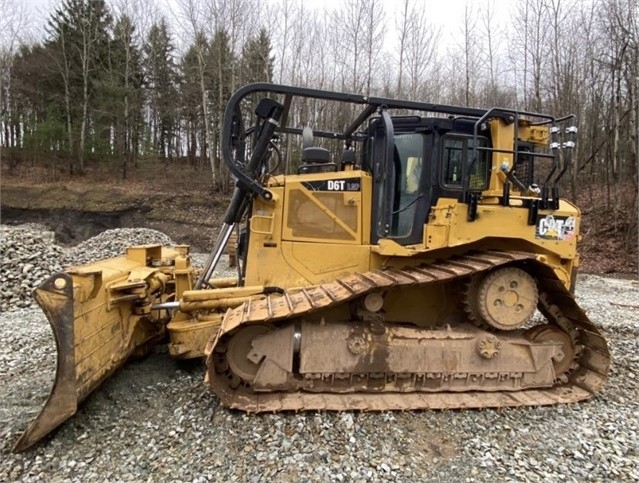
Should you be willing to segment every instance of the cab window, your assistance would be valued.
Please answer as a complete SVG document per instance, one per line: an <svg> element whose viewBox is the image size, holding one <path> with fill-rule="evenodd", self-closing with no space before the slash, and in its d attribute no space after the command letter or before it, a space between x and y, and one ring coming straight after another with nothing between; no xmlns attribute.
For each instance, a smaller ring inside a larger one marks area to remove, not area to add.
<svg viewBox="0 0 639 483"><path fill-rule="evenodd" d="M446 187L456 189L461 189L463 185L462 175L463 171L462 167L465 162L469 166L473 158L474 141L472 136L444 136L443 140L442 159L442 184ZM489 158L487 150L477 150L477 159L472 168L470 175L470 189L477 190L482 190L486 189L488 185L489 165ZM488 143L486 138L477 138L477 147L487 147Z"/></svg>
<svg viewBox="0 0 639 483"><path fill-rule="evenodd" d="M396 189L392 211L392 224L389 236L401 238L410 235L413 227L418 198L420 197L420 182L422 174L424 150L424 135L420 133L397 133L395 137L395 164Z"/></svg>

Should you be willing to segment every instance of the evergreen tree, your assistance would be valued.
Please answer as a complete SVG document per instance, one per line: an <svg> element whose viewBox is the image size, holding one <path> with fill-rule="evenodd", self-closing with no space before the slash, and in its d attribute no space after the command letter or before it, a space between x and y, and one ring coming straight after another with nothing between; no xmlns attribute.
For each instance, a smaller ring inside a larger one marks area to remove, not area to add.
<svg viewBox="0 0 639 483"><path fill-rule="evenodd" d="M242 50L241 71L241 83L266 82L271 82L273 77L274 58L271 54L271 43L269 35L266 29L262 28L256 36L249 38Z"/></svg>
<svg viewBox="0 0 639 483"><path fill-rule="evenodd" d="M69 151L73 153L69 167L72 174L76 171L80 173L84 172L87 150L87 139L90 134L94 136L99 135L90 117L96 104L96 88L105 71L105 67L108 63L109 37L112 21L110 13L104 0L64 0L50 18L48 24L50 40L47 46L51 54L63 84L64 111L66 116L68 143Z"/></svg>
<svg viewBox="0 0 639 483"><path fill-rule="evenodd" d="M30 161L35 167L42 158L51 164L53 155L66 153L65 118L60 108L62 104L59 94L62 88L57 71L46 68L51 58L47 48L40 44L30 46L22 45L14 57L11 75L11 117L5 127L8 131L9 146L21 149L21 153L14 152L12 158L15 163L21 159Z"/></svg>
<svg viewBox="0 0 639 483"><path fill-rule="evenodd" d="M173 58L174 47L165 20L161 19L159 24L154 24L150 29L147 41L144 47L146 73L148 93L148 100L150 111L149 127L151 136L152 147L162 159L172 159L175 151L174 139L177 123L176 109L178 74Z"/></svg>
<svg viewBox="0 0 639 483"><path fill-rule="evenodd" d="M135 168L135 160L138 154L138 148L142 123L142 111L144 98L143 87L144 81L141 54L135 40L135 27L128 16L124 15L118 19L114 29L109 58L109 75L105 78L103 99L105 103L103 110L109 117L111 128L113 143L111 147L112 152L121 162L123 178L127 176L128 168Z"/></svg>
<svg viewBox="0 0 639 483"><path fill-rule="evenodd" d="M205 151L206 141L205 137L201 97L202 96L200 84L199 80L200 76L200 65L199 57L202 51L208 51L208 46L206 43L206 39L203 34L198 34L193 45L192 44L182 59L180 67L182 81L180 85L181 95L181 105L184 110L184 115L185 119L187 154L189 162L193 166L197 164L196 159L199 144L199 150L205 157Z"/></svg>
<svg viewBox="0 0 639 483"><path fill-rule="evenodd" d="M219 140L225 106L231 95L233 65L237 63L232 53L229 35L224 29L217 29L211 42L210 51L211 59L209 63L212 73L210 84L211 121L212 141L211 146L215 172L214 177L223 189L226 189L227 176L223 176L224 169L221 160L220 144Z"/></svg>

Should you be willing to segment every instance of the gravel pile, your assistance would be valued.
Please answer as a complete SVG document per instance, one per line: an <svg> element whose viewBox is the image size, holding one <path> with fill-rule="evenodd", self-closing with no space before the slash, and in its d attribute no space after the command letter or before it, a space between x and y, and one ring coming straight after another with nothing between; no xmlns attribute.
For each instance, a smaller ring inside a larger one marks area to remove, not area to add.
<svg viewBox="0 0 639 483"><path fill-rule="evenodd" d="M55 244L53 234L40 225L34 224L27 224L14 227L3 226L0 230L0 243L2 254L0 277L3 282L0 291L0 309L4 311L13 308L37 307L31 295L32 290L54 273L72 265L79 265L124 254L126 247L133 245L158 244L169 246L176 244L167 235L155 230L144 228L108 230L69 249L65 249Z"/></svg>
<svg viewBox="0 0 639 483"><path fill-rule="evenodd" d="M173 361L161 347L145 359L129 363L85 401L79 412L43 443L27 453L15 455L8 452L15 439L43 404L54 376L55 350L46 320L38 310L20 308L0 314L0 481L177 481L194 482L217 481L455 481L639 481L639 285L636 281L581 275L577 290L578 302L603 329L614 357L610 380L604 391L589 401L572 405L519 409L385 413L316 413L249 415L219 407L216 398L203 385L204 371L200 362L188 364Z"/></svg>
<svg viewBox="0 0 639 483"><path fill-rule="evenodd" d="M156 230L145 228L123 228L121 229L114 229L103 232L81 243L70 249L69 253L69 257L73 264L77 265L89 263L98 260L123 255L127 247L133 245L156 244L160 244L164 246L172 246L176 243L169 237L163 233Z"/></svg>
<svg viewBox="0 0 639 483"><path fill-rule="evenodd" d="M67 256L63 248L53 243L53 233L45 231L37 225L23 225L16 227L7 227L3 225L0 229L0 242L1 258L0 277L2 284L0 290L0 310L4 311L10 308L22 308L36 305L32 298L31 291L53 273L62 269L67 263Z"/></svg>

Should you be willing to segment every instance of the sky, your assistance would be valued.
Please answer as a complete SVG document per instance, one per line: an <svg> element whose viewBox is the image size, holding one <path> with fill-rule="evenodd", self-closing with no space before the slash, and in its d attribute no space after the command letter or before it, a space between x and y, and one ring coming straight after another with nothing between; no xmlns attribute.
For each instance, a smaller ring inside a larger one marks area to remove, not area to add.
<svg viewBox="0 0 639 483"><path fill-rule="evenodd" d="M463 19L466 2L476 11L490 3L493 8L495 25L505 32L510 13L516 8L517 0L418 0L427 10L430 21L436 26L440 26L443 34L449 33L452 37L458 35L461 20ZM8 0L9 5L13 4L17 7L23 5L36 30L44 26L49 15L59 0ZM307 7L320 10L337 8L344 0L298 0L304 2ZM382 0L386 12L395 12L399 9L402 2L398 0ZM163 9L167 12L178 10L176 0L158 0L158 4L163 4ZM389 18L389 27L393 26L394 22ZM271 3L275 3L279 0L265 0Z"/></svg>
<svg viewBox="0 0 639 483"><path fill-rule="evenodd" d="M428 12L428 16L434 24L443 27L443 31L456 28L464 15L465 7L467 3L476 10L490 3L493 7L496 22L498 21L505 22L509 14L519 1L517 0L418 0ZM308 5L318 9L339 7L343 0L302 0ZM402 8L402 2L399 0L381 0L387 12L394 12Z"/></svg>

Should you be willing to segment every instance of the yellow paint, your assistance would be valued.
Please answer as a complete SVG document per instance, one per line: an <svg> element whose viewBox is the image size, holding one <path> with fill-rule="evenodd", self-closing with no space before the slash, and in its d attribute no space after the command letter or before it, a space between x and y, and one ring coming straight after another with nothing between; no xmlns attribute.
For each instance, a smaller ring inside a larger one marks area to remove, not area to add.
<svg viewBox="0 0 639 483"><path fill-rule="evenodd" d="M108 351L120 351L134 340L145 339L137 327L144 327L142 314L151 314L151 304L159 300L146 300L147 293L174 284L175 296L170 300L179 301L181 310L175 311L168 327L171 339L171 353L180 358L201 356L206 341L216 328L226 308L237 305L247 298L261 294L265 286L276 286L284 289L327 282L348 274L385 266L414 265L474 249L497 249L526 251L538 254L538 259L550 267L562 283L569 287L572 269L579 264L576 250L580 221L579 209L564 200L557 211L540 211L540 215L574 217L576 237L565 240L550 240L536 237L536 227L528 224L529 210L522 205L531 197L515 192L511 192L512 206L504 207L499 202L506 180L502 166L512 167L515 124L492 118L489 123L493 147L504 152L493 152L490 183L479 199L476 221L467 222L468 206L453 198L440 198L432 208L423 228L423 241L418 245L403 246L390 239L381 239L377 245L370 245L373 186L371 174L352 169L341 172L269 177L265 183L274 197L270 201L254 198L251 213L247 268L243 287L237 287L235 281L219 281L220 288L196 291L192 290L196 273L190 264L188 246L166 250L156 245L131 248L115 262L101 262L83 267L74 276L74 293L82 308L74 316L83 322L78 337L99 342L81 345L77 353L89 361L96 356L103 365ZM435 291L425 299L422 292L407 289L403 300L389 300L385 309L390 320L416 320L415 311L432 313L433 320L442 322L456 310L440 302L456 296ZM538 145L548 144L548 127L530 125L520 120L518 131L520 140ZM409 173L417 170L419 160L411 158L406 169ZM417 188L411 177L408 190Z"/></svg>
<svg viewBox="0 0 639 483"><path fill-rule="evenodd" d="M273 178L269 183L278 196L275 202L265 202L259 199L255 200L251 219L246 279L245 284L284 287L300 286L324 282L345 274L368 269L370 261L370 215L372 192L372 181L369 173L354 171L322 173ZM360 191L331 190L315 191L310 183L328 181L356 181L360 182Z"/></svg>
<svg viewBox="0 0 639 483"><path fill-rule="evenodd" d="M369 269L370 247L335 244L329 247L316 243L305 243L283 242L282 247L282 253L289 270L293 271L302 276L306 283L294 283L289 286L298 286L325 282L350 273L365 271Z"/></svg>
<svg viewBox="0 0 639 483"><path fill-rule="evenodd" d="M221 324L223 313L218 313L206 318L199 318L195 317L178 320L173 320L166 326L170 337L169 350L170 355L177 358L184 359L203 357L206 344L211 335Z"/></svg>

